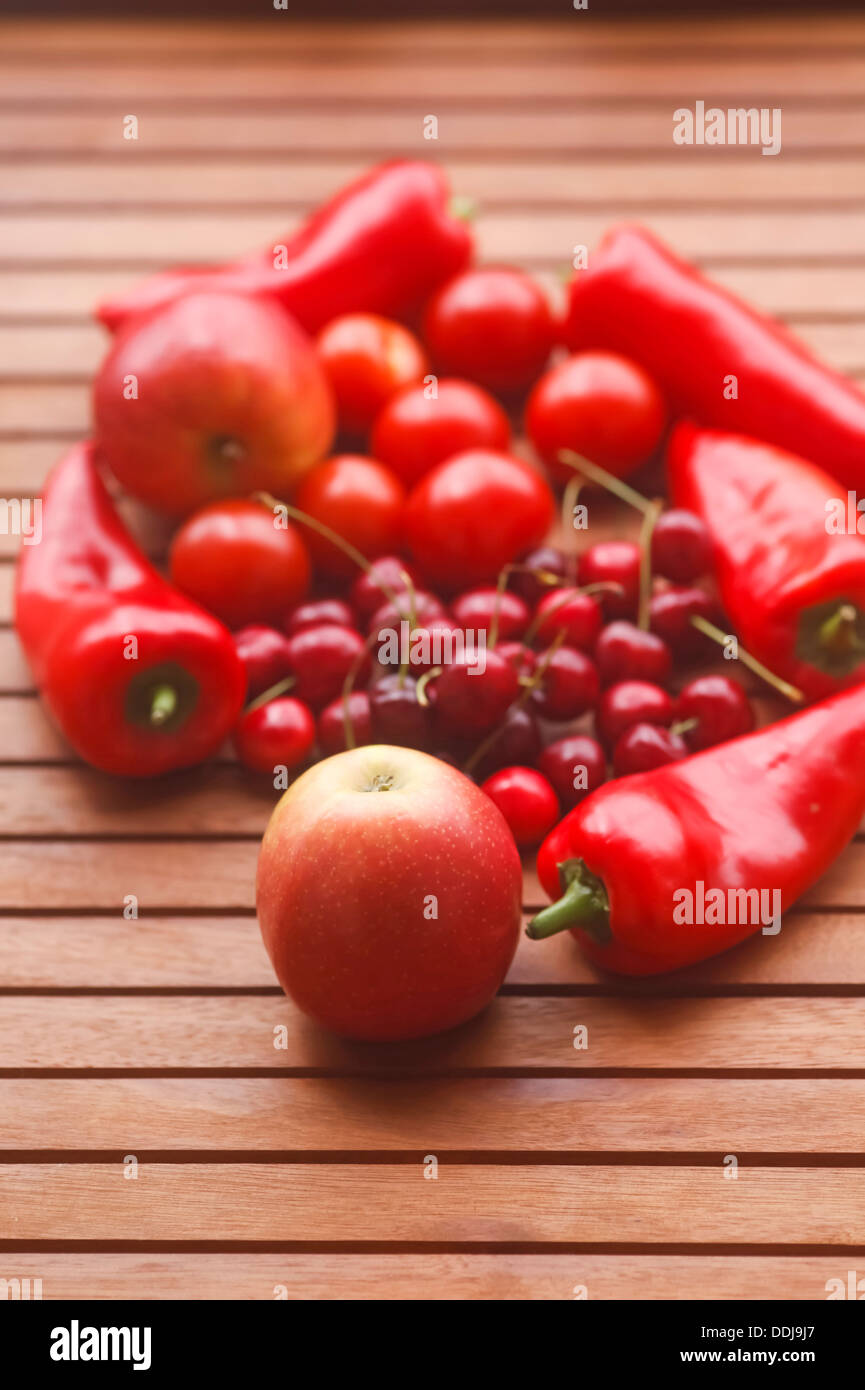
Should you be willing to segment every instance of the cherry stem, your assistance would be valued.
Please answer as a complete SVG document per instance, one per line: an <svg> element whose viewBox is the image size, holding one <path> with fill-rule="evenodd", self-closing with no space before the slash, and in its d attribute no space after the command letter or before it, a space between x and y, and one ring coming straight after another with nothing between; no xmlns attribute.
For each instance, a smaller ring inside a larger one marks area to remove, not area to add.
<svg viewBox="0 0 865 1390"><path fill-rule="evenodd" d="M801 690L779 677L756 658L749 653L737 643L737 657L744 665L778 692L793 703L800 704L804 702L805 696ZM691 614L690 621L693 627L720 645L726 646L731 637L701 615Z"/></svg>
<svg viewBox="0 0 865 1390"><path fill-rule="evenodd" d="M624 587L616 581L599 581L582 587L568 586L559 599L542 612L536 612L522 639L523 645L529 646L534 639L541 624L571 600L574 594L583 594L592 595L597 592L615 592L620 595L624 593ZM563 627L560 631L565 632Z"/></svg>
<svg viewBox="0 0 865 1390"><path fill-rule="evenodd" d="M421 676L416 684L416 697L419 705L424 708L429 708L430 704L429 698L426 692L427 685L434 679L442 674L443 667L432 667Z"/></svg>
<svg viewBox="0 0 865 1390"><path fill-rule="evenodd" d="M160 685L155 688L152 695L149 712L149 723L157 728L166 724L174 714L177 708L178 696L176 689L169 685Z"/></svg>
<svg viewBox="0 0 865 1390"><path fill-rule="evenodd" d="M514 712L524 706L540 683L553 656L564 641L565 632L562 628L548 648L541 662L517 698L508 708L507 713ZM499 737L501 732L501 724L491 731L472 753L463 766L463 772L469 774Z"/></svg>
<svg viewBox="0 0 865 1390"><path fill-rule="evenodd" d="M275 513L279 511L314 530L338 549L374 579L376 584L394 606L400 618L404 617L397 595L374 573L374 567L359 550L330 527L289 504L276 498L266 491L259 491L253 494L253 498Z"/></svg>
<svg viewBox="0 0 865 1390"><path fill-rule="evenodd" d="M649 613L651 596L652 564L651 550L654 527L663 508L663 502L659 499L654 499L644 513L639 536L640 560L638 619L637 626L641 631L649 631Z"/></svg>
<svg viewBox="0 0 865 1390"><path fill-rule="evenodd" d="M557 456L561 463L574 469L590 481L601 486L635 509L643 513L647 512L651 504L645 497L621 479L575 452L567 449L559 452Z"/></svg>
<svg viewBox="0 0 865 1390"><path fill-rule="evenodd" d="M264 691L246 706L244 713L248 713L258 708L285 693L294 687L296 683L296 677L292 675L284 678Z"/></svg>
<svg viewBox="0 0 865 1390"><path fill-rule="evenodd" d="M368 635L364 642L362 649L358 652L345 676L341 693L343 730L347 751L357 747L353 721L351 717L350 706L350 696L353 691L355 681L363 663L370 652L379 634L377 630Z"/></svg>
<svg viewBox="0 0 865 1390"><path fill-rule="evenodd" d="M409 601L409 642L411 639L411 634L416 625L417 613L416 591L412 580L406 569L401 568L399 572L401 577L405 583ZM408 653L406 653L406 659L401 662L398 675L398 687L401 691L404 687L408 668Z"/></svg>
<svg viewBox="0 0 865 1390"><path fill-rule="evenodd" d="M681 736L686 733L697 727L700 720L696 717L690 717L690 718L674 723L670 727L669 731L671 734Z"/></svg>

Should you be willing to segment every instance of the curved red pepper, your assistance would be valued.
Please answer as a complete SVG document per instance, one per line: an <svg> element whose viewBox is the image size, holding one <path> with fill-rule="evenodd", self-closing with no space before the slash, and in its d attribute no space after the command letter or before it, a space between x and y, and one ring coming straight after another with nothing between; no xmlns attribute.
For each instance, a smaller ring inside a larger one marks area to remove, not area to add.
<svg viewBox="0 0 865 1390"><path fill-rule="evenodd" d="M642 227L626 225L612 229L571 284L565 339L572 351L599 346L621 352L639 362L663 387L674 414L693 416L699 423L759 438L808 457L851 489L865 484L865 397L849 380L818 362L782 326L761 315L672 254Z"/></svg>
<svg viewBox="0 0 865 1390"><path fill-rule="evenodd" d="M771 669L815 699L865 677L865 536L831 531L833 502L847 511L837 482L813 464L755 440L681 425L672 433L666 462L673 504L692 510L702 518L712 537L721 602L745 648Z"/></svg>
<svg viewBox="0 0 865 1390"><path fill-rule="evenodd" d="M437 165L420 161L392 161L374 168L322 207L297 231L278 245L285 248L275 266L275 248L225 267L180 269L152 277L131 291L98 307L96 316L113 332L132 314L141 313L193 289L225 289L272 296L312 334L336 316L357 310L401 317L415 310L440 284L464 268L472 257L472 234L464 221L450 214L447 177Z"/></svg>
<svg viewBox="0 0 865 1390"><path fill-rule="evenodd" d="M150 776L197 763L215 752L237 720L245 693L245 673L229 633L220 623L174 590L138 551L116 513L96 469L91 445L78 445L54 468L43 493L40 543L23 547L17 576L15 621L21 642L43 698L68 741L84 760L109 773Z"/></svg>
<svg viewBox="0 0 865 1390"><path fill-rule="evenodd" d="M539 851L537 868L544 891L560 900L536 916L527 933L538 938L570 927L591 958L604 968L630 975L648 975L683 967L729 948L769 922L769 910L758 921L740 920L754 913L729 893L764 891L769 909L776 890L783 913L816 881L855 833L865 809L865 779L859 774L865 758L865 686L841 693L768 727L657 770L612 781L592 793L551 832ZM700 924L674 920L683 914L683 892L691 894L695 918L716 889L723 895L725 917L738 916L739 921Z"/></svg>

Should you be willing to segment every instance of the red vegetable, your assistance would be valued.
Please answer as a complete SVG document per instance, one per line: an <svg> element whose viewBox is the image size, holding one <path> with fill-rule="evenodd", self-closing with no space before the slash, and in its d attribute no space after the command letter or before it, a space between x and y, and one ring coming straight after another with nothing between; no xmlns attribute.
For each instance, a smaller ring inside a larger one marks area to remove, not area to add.
<svg viewBox="0 0 865 1390"><path fill-rule="evenodd" d="M653 771L610 783L593 793L548 836L538 855L538 872L545 892L559 900L537 916L527 931L536 938L571 927L591 958L605 968L630 975L647 975L679 968L727 949L764 925L773 934L780 917L823 873L854 834L865 811L865 780L858 773L865 757L865 690L857 687L758 731Z"/></svg>
<svg viewBox="0 0 865 1390"><path fill-rule="evenodd" d="M548 531L554 518L553 497L544 479L520 459L492 451L470 450L453 456L428 474L410 494L405 512L406 534L411 552L428 579L450 590L495 579L503 566L540 541Z"/></svg>
<svg viewBox="0 0 865 1390"><path fill-rule="evenodd" d="M438 465L455 454L470 449L506 450L510 443L511 432L508 417L497 401L479 386L454 378L442 378L434 386L415 386L406 388L391 398L376 420L371 437L371 452L411 487Z"/></svg>
<svg viewBox="0 0 865 1390"><path fill-rule="evenodd" d="M865 538L856 534L834 534L827 530L832 500L838 489L832 478L810 463L765 444L732 435L680 426L671 440L668 462L670 485L676 504L692 509L702 518L711 536L721 603L744 647L774 672L814 698L862 678L865 666Z"/></svg>
<svg viewBox="0 0 865 1390"><path fill-rule="evenodd" d="M216 751L235 723L244 697L245 673L229 633L220 623L174 590L139 552L118 517L94 465L91 445L78 445L55 467L44 489L41 543L23 546L17 577L16 627L42 697L69 742L83 759L102 770L125 775L151 776L199 762Z"/></svg>
<svg viewBox="0 0 865 1390"><path fill-rule="evenodd" d="M336 398L340 429L353 436L367 433L377 414L397 390L421 380L428 370L428 363L422 346L412 333L401 324L374 314L349 314L333 320L320 332L316 345Z"/></svg>
<svg viewBox="0 0 865 1390"><path fill-rule="evenodd" d="M612 230L594 253L588 269L577 274L571 287L566 339L571 349L603 347L627 354L645 367L662 385L674 414L692 416L701 424L750 435L806 456L851 488L861 487L865 476L865 398L849 380L818 362L781 326L755 311L675 257L642 227L625 225Z"/></svg>
<svg viewBox="0 0 865 1390"><path fill-rule="evenodd" d="M316 466L302 481L293 502L303 512L327 526L369 559L393 550L401 538L405 490L398 477L375 460L358 455L338 455ZM332 578L353 578L357 573L357 562L312 528L303 528L316 570Z"/></svg>
<svg viewBox="0 0 865 1390"><path fill-rule="evenodd" d="M423 322L423 335L436 366L444 372L474 380L496 392L513 392L530 384L546 364L553 344L555 323L547 296L530 276L516 268L487 266L466 270L440 288L427 307Z"/></svg>
<svg viewBox="0 0 865 1390"><path fill-rule="evenodd" d="M231 627L272 622L305 596L310 580L310 561L304 541L294 524L277 525L274 512L256 502L240 499L210 504L191 516L175 534L170 550L170 574L176 586Z"/></svg>
<svg viewBox="0 0 865 1390"><path fill-rule="evenodd" d="M297 231L254 256L225 267L213 269L177 269L151 278L130 292L100 304L96 316L113 332L133 315L199 288L218 288L273 298L312 333L339 315L359 311L401 317L422 303L437 286L466 266L473 250L470 229L448 211L448 186L443 170L431 163L397 160L375 167L320 208Z"/></svg>
<svg viewBox="0 0 865 1390"><path fill-rule="evenodd" d="M282 987L308 1016L341 1035L358 1039L399 1040L435 1033L467 1020L488 1004L504 978L516 948L521 912L522 874L518 852L499 810L470 780L441 761L414 750L377 745L337 755L305 772L281 798L264 837L258 866L257 905L263 939Z"/></svg>

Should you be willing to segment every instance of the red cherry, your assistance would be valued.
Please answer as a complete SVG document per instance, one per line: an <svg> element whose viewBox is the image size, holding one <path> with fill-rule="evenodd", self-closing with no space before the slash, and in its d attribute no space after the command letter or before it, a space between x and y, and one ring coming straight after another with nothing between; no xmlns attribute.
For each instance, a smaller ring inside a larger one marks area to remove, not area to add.
<svg viewBox="0 0 865 1390"><path fill-rule="evenodd" d="M599 690L599 681L596 667L589 657L575 648L562 646L552 653L539 685L533 690L531 698L538 712L545 718L556 721L577 718L597 704ZM545 660L542 655L538 666Z"/></svg>
<svg viewBox="0 0 865 1390"><path fill-rule="evenodd" d="M541 573L548 573L556 576L563 581L567 580L570 570L568 559L560 550L549 546L539 546L521 556L519 563L520 568L514 571L509 581L511 590L521 596L531 607L535 606L545 593L549 592L550 584L537 576Z"/></svg>
<svg viewBox="0 0 865 1390"><path fill-rule="evenodd" d="M241 628L232 635L239 656L247 672L247 697L252 699L287 677L291 671L290 654L286 637L275 629L265 625L255 624Z"/></svg>
<svg viewBox="0 0 865 1390"><path fill-rule="evenodd" d="M358 661L358 667L355 684L361 688L369 677L370 663L369 654L364 652L364 642L356 631L337 624L323 624L317 627L304 629L288 639L292 674L296 677L296 695L317 710L341 694L346 677Z"/></svg>
<svg viewBox="0 0 865 1390"><path fill-rule="evenodd" d="M416 678L435 666L451 665L466 645L464 632L449 617L434 617L410 631L408 650L411 677ZM393 671L395 665L386 661L387 649L383 643L378 649L378 659L384 669Z"/></svg>
<svg viewBox="0 0 865 1390"><path fill-rule="evenodd" d="M344 714L344 700L340 695L322 710L317 719L317 741L322 754L329 756L345 750L348 746L345 737ZM356 747L372 742L369 695L366 691L352 690L348 697L349 714Z"/></svg>
<svg viewBox="0 0 865 1390"><path fill-rule="evenodd" d="M602 685L610 685L623 680L643 680L663 684L669 677L672 665L672 654L665 642L655 634L647 632L624 620L617 620L606 626L598 639L594 654Z"/></svg>
<svg viewBox="0 0 865 1390"><path fill-rule="evenodd" d="M533 768L522 766L511 766L498 771L482 783L482 789L498 807L502 813L519 847L529 847L541 841L559 818L559 806L555 791L546 778Z"/></svg>
<svg viewBox="0 0 865 1390"><path fill-rule="evenodd" d="M390 675L382 678L370 688L369 695L373 738L375 742L392 744L424 750L430 746L430 710L418 702L415 682L407 677L401 683L398 675Z"/></svg>
<svg viewBox="0 0 865 1390"><path fill-rule="evenodd" d="M620 585L621 593L613 590L599 592L598 596L608 618L632 618L636 613L639 594L641 557L640 546L631 542L614 540L596 543L580 555L577 571L578 584L582 587L599 583Z"/></svg>
<svg viewBox="0 0 865 1390"><path fill-rule="evenodd" d="M686 757L689 751L682 737L670 729L643 722L632 725L623 732L616 743L613 756L613 763L616 776L625 776L640 772L646 772Z"/></svg>
<svg viewBox="0 0 865 1390"><path fill-rule="evenodd" d="M518 676L514 667L493 650L485 653L485 667L467 657L445 668L435 682L435 695L437 716L444 729L458 733L485 733L497 725L519 692Z"/></svg>
<svg viewBox="0 0 865 1390"><path fill-rule="evenodd" d="M535 763L541 748L541 737L536 720L527 708L513 706L507 710L502 720L495 730L495 736L490 746L474 767L473 774L477 779L484 779L503 767L517 764L526 765ZM477 741L464 749L463 763L474 750Z"/></svg>
<svg viewBox="0 0 865 1390"><path fill-rule="evenodd" d="M308 601L299 605L287 613L283 621L284 630L290 636L307 628L317 626L323 623L340 625L355 628L354 614L346 602L337 598L321 598Z"/></svg>
<svg viewBox="0 0 865 1390"><path fill-rule="evenodd" d="M243 713L234 731L233 740L239 760L246 766L256 771L272 775L277 767L295 768L306 759L315 740L315 722L309 708L300 700L284 695Z"/></svg>
<svg viewBox="0 0 865 1390"><path fill-rule="evenodd" d="M676 508L663 513L658 518L653 529L651 545L652 571L678 584L690 584L710 571L712 559L711 542L707 528L701 519L691 511Z"/></svg>
<svg viewBox="0 0 865 1390"><path fill-rule="evenodd" d="M607 772L605 753L600 744L590 736L577 734L560 739L548 745L537 761L538 768L549 781L557 794L563 811L569 811L606 780Z"/></svg>
<svg viewBox="0 0 865 1390"><path fill-rule="evenodd" d="M596 716L597 730L600 738L609 747L613 747L625 730L638 723L665 725L672 723L674 716L673 702L669 694L659 686L642 680L629 680L615 684L602 693Z"/></svg>
<svg viewBox="0 0 865 1390"><path fill-rule="evenodd" d="M530 677L536 668L538 658L536 653L522 643L517 641L498 643L495 649L499 656L513 666L517 671L518 675Z"/></svg>
<svg viewBox="0 0 865 1390"><path fill-rule="evenodd" d="M494 586L484 586L467 591L456 597L451 604L451 610L456 621L463 629L490 633L496 608L498 609L498 638L505 639L520 638L529 624L530 616L528 605L519 595L504 590L500 595Z"/></svg>
<svg viewBox="0 0 865 1390"><path fill-rule="evenodd" d="M425 590L419 589L414 591L414 603L412 611L411 596L406 590L396 596L399 601L397 605L387 600L377 608L369 620L367 630L369 634L383 629L399 631L399 625L402 620L408 621L413 614L415 626L423 626L432 619L447 616L444 606L437 596Z"/></svg>
<svg viewBox="0 0 865 1390"><path fill-rule="evenodd" d="M679 695L676 710L677 721L697 720L696 726L682 731L690 750L698 751L750 732L754 726L754 713L743 688L737 680L721 675L707 675L693 680L684 686Z"/></svg>
<svg viewBox="0 0 865 1390"><path fill-rule="evenodd" d="M414 566L397 556L384 556L372 562L369 571L362 572L351 587L349 600L361 626L366 626L372 616L389 598L382 584L395 595L406 592L405 573L416 588L421 583L420 576Z"/></svg>
<svg viewBox="0 0 865 1390"><path fill-rule="evenodd" d="M708 641L690 622L691 615L698 615L712 621L715 616L715 605L709 595L699 588L682 588L672 587L655 593L651 598L649 608L650 630L662 639L677 656L686 657L695 655L706 649Z"/></svg>
<svg viewBox="0 0 865 1390"><path fill-rule="evenodd" d="M602 608L597 598L576 589L559 588L549 591L537 605L534 622L538 623L536 630L536 638L539 644L546 646L554 641L559 632L564 630L564 644L588 652L592 651L600 633L603 619Z"/></svg>

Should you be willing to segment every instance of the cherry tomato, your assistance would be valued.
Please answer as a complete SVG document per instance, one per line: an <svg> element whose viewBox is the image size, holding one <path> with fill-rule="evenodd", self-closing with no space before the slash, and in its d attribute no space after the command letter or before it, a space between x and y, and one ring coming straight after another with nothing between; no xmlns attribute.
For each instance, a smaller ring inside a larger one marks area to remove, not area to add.
<svg viewBox="0 0 865 1390"><path fill-rule="evenodd" d="M405 492L402 484L392 472L373 459L355 455L338 455L316 466L303 480L295 496L295 505L303 512L326 525L361 552L368 560L394 549L401 537ZM316 568L332 578L354 577L357 571L357 563L309 526L307 530L307 543Z"/></svg>
<svg viewBox="0 0 865 1390"><path fill-rule="evenodd" d="M472 382L451 378L441 378L434 387L418 386L408 387L392 397L377 418L372 431L370 446L374 456L393 470L407 485L412 486L439 464L453 455L469 449L507 450L511 434L507 415L495 399Z"/></svg>
<svg viewBox="0 0 865 1390"><path fill-rule="evenodd" d="M483 782L481 788L499 808L508 824L518 846L524 848L539 843L559 819L559 805L554 789L542 774L531 767L511 766L498 771Z"/></svg>
<svg viewBox="0 0 865 1390"><path fill-rule="evenodd" d="M546 295L531 277L521 270L505 267L483 267L464 271L446 284L433 296L424 316L423 335L435 363L443 371L474 380L493 391L510 392L530 385L547 362L555 335L554 318Z"/></svg>
<svg viewBox="0 0 865 1390"><path fill-rule="evenodd" d="M258 624L252 624L239 629L234 635L235 647L247 673L247 699L253 699L288 676L290 672L290 657L286 636L270 627Z"/></svg>
<svg viewBox="0 0 865 1390"><path fill-rule="evenodd" d="M543 539L554 519L554 502L548 485L528 464L507 454L484 450L469 450L446 460L423 479L411 493L405 511L406 533L410 549L428 579L449 590L495 580L503 566Z"/></svg>
<svg viewBox="0 0 865 1390"><path fill-rule="evenodd" d="M169 565L173 584L232 627L271 622L305 596L310 578L309 553L297 528L282 524L270 509L246 499L212 503L195 513L177 531L171 547Z"/></svg>
<svg viewBox="0 0 865 1390"><path fill-rule="evenodd" d="M315 721L308 707L300 700L284 695L243 713L232 735L238 758L244 765L256 771L272 775L278 766L293 768L305 761L315 740Z"/></svg>
<svg viewBox="0 0 865 1390"><path fill-rule="evenodd" d="M639 365L619 355L601 350L577 353L550 369L534 387L526 408L526 431L539 455L544 459L556 479L567 482L575 472L557 461L558 450L569 448L620 477L627 476L653 453L660 441L666 421L665 403L655 383Z"/></svg>
<svg viewBox="0 0 865 1390"><path fill-rule="evenodd" d="M415 336L401 324L374 314L356 313L342 316L330 322L320 333L317 340L318 353L336 397L340 427L345 432L354 436L366 434L380 410L395 392L408 385L421 381L428 370L428 362L423 347Z"/></svg>

